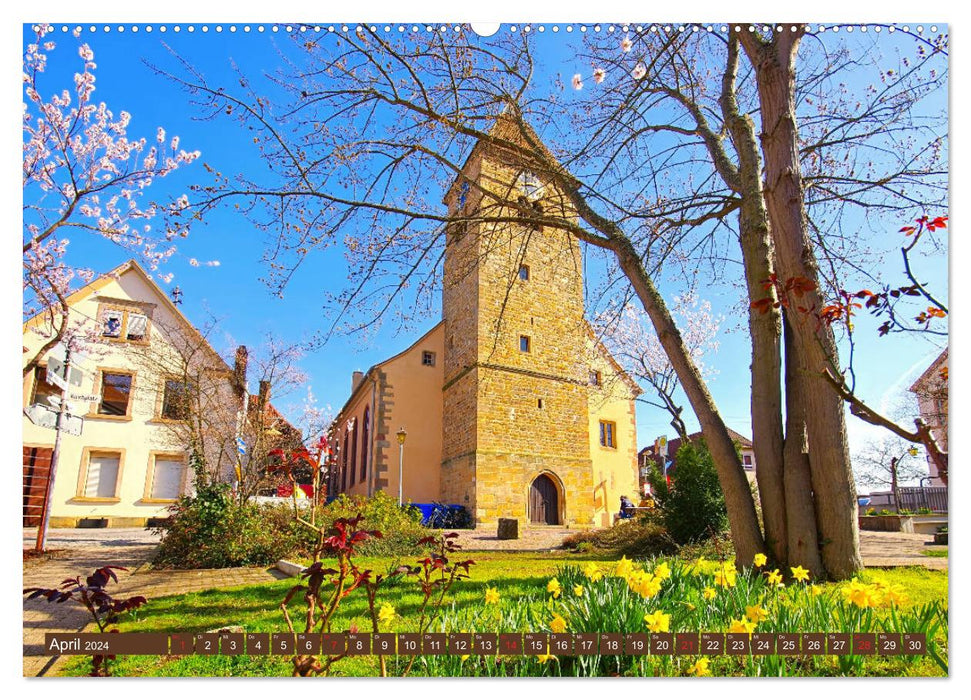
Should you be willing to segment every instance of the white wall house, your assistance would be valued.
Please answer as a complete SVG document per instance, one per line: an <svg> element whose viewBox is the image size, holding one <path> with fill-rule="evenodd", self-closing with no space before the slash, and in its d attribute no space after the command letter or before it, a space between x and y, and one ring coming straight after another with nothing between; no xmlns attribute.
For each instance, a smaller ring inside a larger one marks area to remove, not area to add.
<svg viewBox="0 0 971 700"><path fill-rule="evenodd" d="M144 526L151 518L166 517L166 508L193 486L187 456L192 417L197 411L213 421L234 422L240 396L233 372L138 263L131 260L67 297L73 333L86 335L78 386L71 386L70 409L84 420L80 436L63 434L51 502L51 526L68 527L81 525ZM48 383L46 366L53 353L49 352L23 380L24 525L35 525L46 482L45 467L55 440L55 430L36 424L26 413L31 410L35 418L43 409L29 408L38 404L55 410L62 390ZM23 325L24 364L53 336L47 315L41 313ZM233 446L224 444L232 426L201 448L219 464L232 464ZM204 394L190 389L203 376L211 388Z"/></svg>

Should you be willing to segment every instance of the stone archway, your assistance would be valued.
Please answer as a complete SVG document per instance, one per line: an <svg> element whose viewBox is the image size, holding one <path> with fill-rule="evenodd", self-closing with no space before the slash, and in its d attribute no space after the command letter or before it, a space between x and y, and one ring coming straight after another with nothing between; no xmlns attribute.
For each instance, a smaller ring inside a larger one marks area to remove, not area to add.
<svg viewBox="0 0 971 700"><path fill-rule="evenodd" d="M534 525L562 525L561 516L562 495L557 481L551 474L543 473L535 478L529 487L528 502L528 521Z"/></svg>

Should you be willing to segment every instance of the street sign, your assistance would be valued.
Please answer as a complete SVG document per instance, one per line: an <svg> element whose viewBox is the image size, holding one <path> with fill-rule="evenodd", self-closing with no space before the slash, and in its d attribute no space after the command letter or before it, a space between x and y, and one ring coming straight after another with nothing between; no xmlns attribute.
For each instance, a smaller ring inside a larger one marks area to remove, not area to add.
<svg viewBox="0 0 971 700"><path fill-rule="evenodd" d="M83 381L84 373L72 363L69 372L69 376L65 376L65 366L63 361L55 357L49 357L47 367L47 379L48 383L54 384L63 390L67 390L68 385L80 387Z"/></svg>
<svg viewBox="0 0 971 700"><path fill-rule="evenodd" d="M42 404L35 403L23 411L33 423L41 427L52 429L56 429L58 411ZM79 416L65 413L61 422L61 430L70 435L81 436L83 428L83 419Z"/></svg>
<svg viewBox="0 0 971 700"><path fill-rule="evenodd" d="M59 342L47 352L47 357L49 360L53 358L63 363L66 357L66 348L63 343ZM87 355L74 349L71 354L71 364L79 366L83 364L89 359Z"/></svg>
<svg viewBox="0 0 971 700"><path fill-rule="evenodd" d="M86 394L78 392L69 392L69 399L83 404L89 404L98 402L101 398L95 394Z"/></svg>

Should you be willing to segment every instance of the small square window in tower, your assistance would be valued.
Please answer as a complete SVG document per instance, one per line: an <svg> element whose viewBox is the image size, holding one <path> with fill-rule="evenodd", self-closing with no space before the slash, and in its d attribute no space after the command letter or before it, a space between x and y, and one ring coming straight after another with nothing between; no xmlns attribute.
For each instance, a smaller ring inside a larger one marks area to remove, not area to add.
<svg viewBox="0 0 971 700"><path fill-rule="evenodd" d="M519 344L521 352L528 353L531 351L530 342L529 336L521 335Z"/></svg>
<svg viewBox="0 0 971 700"><path fill-rule="evenodd" d="M528 265L520 265L518 273L520 280L524 281L528 281L530 278L530 270Z"/></svg>
<svg viewBox="0 0 971 700"><path fill-rule="evenodd" d="M425 366L434 367L436 358L435 353L431 351L422 351L422 365Z"/></svg>
<svg viewBox="0 0 971 700"><path fill-rule="evenodd" d="M600 445L605 447L614 448L616 447L615 435L616 433L616 423L609 421L600 421Z"/></svg>

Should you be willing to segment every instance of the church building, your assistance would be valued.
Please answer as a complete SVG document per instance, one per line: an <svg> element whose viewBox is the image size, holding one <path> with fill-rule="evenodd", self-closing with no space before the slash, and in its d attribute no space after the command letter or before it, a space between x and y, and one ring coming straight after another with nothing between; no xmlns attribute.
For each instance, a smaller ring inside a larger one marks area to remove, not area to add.
<svg viewBox="0 0 971 700"><path fill-rule="evenodd" d="M443 319L402 352L353 376L350 396L333 423L331 438L337 450L328 478L328 493L372 494L379 490L412 503L440 502L466 506L478 527L494 525L499 518L517 518L523 526L603 527L611 524L622 495L638 496L635 401L640 389L611 357L585 319L582 256L578 240L564 229L515 221L523 210L538 212L545 219L578 219L560 192L522 163L519 154L479 141L469 156L461 174L443 198L451 219L446 232L442 293ZM511 121L500 117L492 132L512 142L523 138Z"/></svg>

